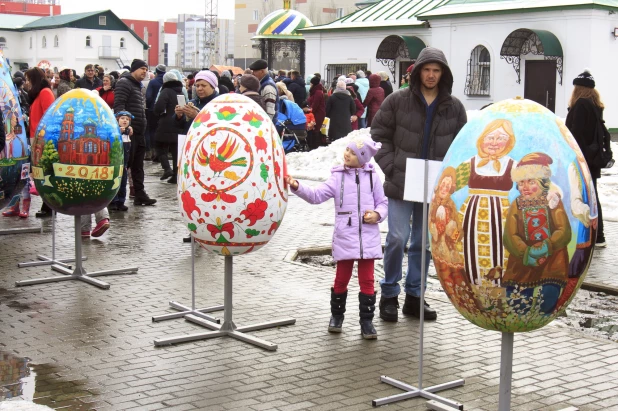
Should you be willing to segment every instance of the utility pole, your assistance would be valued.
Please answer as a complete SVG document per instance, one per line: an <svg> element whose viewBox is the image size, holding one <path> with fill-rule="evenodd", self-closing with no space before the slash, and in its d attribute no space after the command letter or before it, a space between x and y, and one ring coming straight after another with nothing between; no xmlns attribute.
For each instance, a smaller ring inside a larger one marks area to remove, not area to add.
<svg viewBox="0 0 618 411"><path fill-rule="evenodd" d="M204 62L206 67L210 67L210 66L218 63L217 58L217 52L218 44L217 39L218 17L218 0L205 0L205 13L204 50L205 55Z"/></svg>

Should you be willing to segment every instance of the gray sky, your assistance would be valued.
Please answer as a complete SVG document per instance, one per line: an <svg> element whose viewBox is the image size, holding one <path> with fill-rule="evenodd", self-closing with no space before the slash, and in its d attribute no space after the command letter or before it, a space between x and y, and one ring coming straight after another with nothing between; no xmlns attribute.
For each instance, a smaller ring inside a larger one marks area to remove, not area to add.
<svg viewBox="0 0 618 411"><path fill-rule="evenodd" d="M119 17L125 19L154 20L177 18L177 15L182 13L204 15L205 0L165 0L155 0L143 1L121 0L92 1L82 0L60 0L63 14L67 14L110 9Z"/></svg>

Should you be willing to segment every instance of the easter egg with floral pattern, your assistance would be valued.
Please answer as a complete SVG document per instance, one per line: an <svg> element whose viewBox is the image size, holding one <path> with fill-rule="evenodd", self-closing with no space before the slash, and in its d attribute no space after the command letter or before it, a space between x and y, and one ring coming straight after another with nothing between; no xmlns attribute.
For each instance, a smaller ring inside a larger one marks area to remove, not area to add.
<svg viewBox="0 0 618 411"><path fill-rule="evenodd" d="M532 331L548 324L568 306L585 278L595 244L598 222L597 199L590 172L577 143L562 120L546 108L530 100L512 99L496 103L483 110L466 124L454 140L443 161L441 173L436 182L428 216L430 240L434 262L442 287L457 310L472 323L486 329L504 332Z"/></svg>
<svg viewBox="0 0 618 411"><path fill-rule="evenodd" d="M113 112L104 100L97 93L84 89L74 89L62 95L48 108L37 127L32 150L32 173L37 190L45 203L59 213L74 215L88 215L103 209L112 201L119 189L123 171L124 153L120 130Z"/></svg>
<svg viewBox="0 0 618 411"><path fill-rule="evenodd" d="M203 248L221 255L232 256L252 252L266 245L276 232L284 216L288 199L287 186L284 181L285 169L285 156L279 136L270 118L253 100L238 94L226 94L216 98L204 107L192 122L183 147L179 163L178 194L180 209L184 222L194 238Z"/></svg>

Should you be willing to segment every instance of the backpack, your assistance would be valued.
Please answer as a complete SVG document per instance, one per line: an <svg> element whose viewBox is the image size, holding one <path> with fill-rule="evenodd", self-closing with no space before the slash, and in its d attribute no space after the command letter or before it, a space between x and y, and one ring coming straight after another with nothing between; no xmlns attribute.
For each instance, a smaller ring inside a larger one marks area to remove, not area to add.
<svg viewBox="0 0 618 411"><path fill-rule="evenodd" d="M588 164L596 168L605 168L612 162L613 156L610 145L611 139L610 134L605 125L605 121L602 119L597 110L595 110L596 114L597 125L593 144L586 148L584 155Z"/></svg>

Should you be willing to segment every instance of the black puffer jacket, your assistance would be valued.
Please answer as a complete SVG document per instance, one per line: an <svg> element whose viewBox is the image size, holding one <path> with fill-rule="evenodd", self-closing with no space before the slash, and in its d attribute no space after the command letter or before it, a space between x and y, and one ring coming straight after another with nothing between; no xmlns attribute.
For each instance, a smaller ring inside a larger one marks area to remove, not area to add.
<svg viewBox="0 0 618 411"><path fill-rule="evenodd" d="M169 81L163 84L159 97L154 106L154 113L158 120L158 126L155 135L155 141L167 143L177 141L179 134L183 134L184 130L183 124L176 121L175 107L178 105L178 95L182 95L182 83L179 81Z"/></svg>
<svg viewBox="0 0 618 411"><path fill-rule="evenodd" d="M356 110L355 104L348 91L335 91L328 99L326 105L326 116L330 118L328 134L329 139L333 141L346 136L352 131L351 116L355 114Z"/></svg>
<svg viewBox="0 0 618 411"><path fill-rule="evenodd" d="M384 100L371 125L371 133L373 140L382 143L382 147L374 157L385 174L384 192L388 198L403 199L405 181L406 163L408 158L420 158L422 149L426 110L420 90L420 73L423 65L429 63L440 63L443 69L439 85L439 93L437 97L437 106L434 113L429 140L428 158L432 160L442 160L455 137L467 121L466 110L459 100L451 95L453 77L444 54L440 50L428 47L420 53L411 75L410 88L396 91Z"/></svg>
<svg viewBox="0 0 618 411"><path fill-rule="evenodd" d="M131 123L135 135L144 135L147 123L144 107L144 97L141 90L142 85L140 81L135 80L130 73L125 73L117 82L115 87L114 112L127 111L131 113L134 117Z"/></svg>
<svg viewBox="0 0 618 411"><path fill-rule="evenodd" d="M294 102L300 105L303 102L307 100L307 92L305 83L302 78L297 77L296 79L289 79L283 80L289 90L292 94L294 98Z"/></svg>

